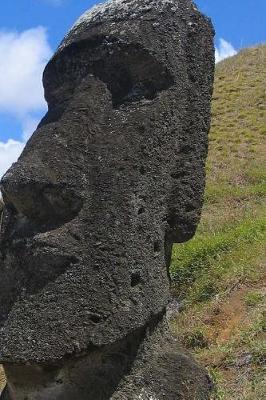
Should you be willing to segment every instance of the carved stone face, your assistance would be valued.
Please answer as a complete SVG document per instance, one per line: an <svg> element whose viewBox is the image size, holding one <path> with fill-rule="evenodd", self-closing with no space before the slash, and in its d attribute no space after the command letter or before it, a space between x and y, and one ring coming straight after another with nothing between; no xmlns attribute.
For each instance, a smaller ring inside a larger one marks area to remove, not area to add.
<svg viewBox="0 0 266 400"><path fill-rule="evenodd" d="M190 1L115 1L115 6L102 6L84 17L72 30L46 68L44 75L45 94L49 107L49 111L28 143L20 158L2 179L1 186L5 205L1 233L0 286L0 362L52 362L71 354L79 354L93 347L114 343L141 327L164 311L169 297L168 267L172 242L183 242L192 237L199 219L204 185L204 171L209 125L209 105L213 76L212 37L210 24L192 5ZM130 4L130 9L119 9L121 3Z"/></svg>

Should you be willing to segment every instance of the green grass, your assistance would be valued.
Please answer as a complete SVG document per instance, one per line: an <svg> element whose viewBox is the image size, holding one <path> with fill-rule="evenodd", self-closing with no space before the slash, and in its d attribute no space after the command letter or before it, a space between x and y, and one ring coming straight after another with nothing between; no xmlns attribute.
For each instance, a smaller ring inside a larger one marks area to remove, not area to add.
<svg viewBox="0 0 266 400"><path fill-rule="evenodd" d="M257 292L251 291L245 296L245 304L250 307L254 307L256 306L263 301L263 297L264 298L262 294Z"/></svg>
<svg viewBox="0 0 266 400"><path fill-rule="evenodd" d="M257 197L262 197L262 198L266 196L266 187L265 183L259 183L247 186L231 186L221 183L223 184L219 184L210 186L206 189L205 201L209 203L216 203L222 200L220 199L228 200L232 199L237 200L243 200L248 199L252 197L259 198Z"/></svg>
<svg viewBox="0 0 266 400"><path fill-rule="evenodd" d="M266 112L265 81L266 45L241 51L238 55L217 64L212 109L213 116L207 165L207 184L202 219L196 235L190 242L173 246L171 273L173 285L173 292L182 303L182 309L173 324L173 328L182 344L193 352L198 359L209 371L215 383L216 388L213 394L213 400L263 400L266 395L265 369L266 317L265 290L266 272L266 158Z"/></svg>
<svg viewBox="0 0 266 400"><path fill-rule="evenodd" d="M248 220L226 230L213 234L206 234L198 235L188 243L183 245L176 245L173 250L171 272L172 281L179 296L186 296L191 289L198 291L196 287L192 287L193 283L198 283L200 278L204 278L206 285L202 285L202 296L198 296L198 300L206 300L216 293L215 285L217 280L224 274L226 269L230 268L231 264L226 261L224 256L233 250L239 250L244 253L245 248L250 248L249 244L253 246L257 242L261 242L266 240L266 220L260 218L256 220ZM218 262L218 269L213 265ZM211 270L211 274L207 273Z"/></svg>

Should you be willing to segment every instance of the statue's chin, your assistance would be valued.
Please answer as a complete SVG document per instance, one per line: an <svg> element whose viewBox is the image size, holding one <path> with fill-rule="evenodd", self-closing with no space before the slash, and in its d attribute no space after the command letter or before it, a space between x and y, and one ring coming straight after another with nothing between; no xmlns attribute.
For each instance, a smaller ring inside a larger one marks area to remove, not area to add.
<svg viewBox="0 0 266 400"><path fill-rule="evenodd" d="M5 364L4 367L8 383L5 393L1 399L8 400L54 400L58 399L67 400L109 399L115 391L119 383L122 379L130 370L137 353L145 335L145 328L133 332L126 338L110 346L90 350L85 354L78 357L70 356L55 365L31 365Z"/></svg>
<svg viewBox="0 0 266 400"><path fill-rule="evenodd" d="M212 386L205 370L201 367L182 349L178 345L175 339L170 332L168 323L164 316L160 316L157 320L145 328L135 331L122 340L111 345L88 349L87 353L78 357L70 356L53 365L4 364L8 385L1 397L1 400L133 400L139 399L146 400L178 399L189 400L196 399L209 400Z"/></svg>

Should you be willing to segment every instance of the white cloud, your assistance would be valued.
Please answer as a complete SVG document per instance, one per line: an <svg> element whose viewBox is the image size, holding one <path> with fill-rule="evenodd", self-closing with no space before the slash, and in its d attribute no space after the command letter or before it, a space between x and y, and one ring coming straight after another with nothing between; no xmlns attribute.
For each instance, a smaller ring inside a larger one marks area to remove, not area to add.
<svg viewBox="0 0 266 400"><path fill-rule="evenodd" d="M38 110L47 107L43 96L42 75L44 67L52 53L47 40L46 30L42 27L31 29L21 33L11 32L0 32L0 110L18 115L24 115L29 112Z"/></svg>
<svg viewBox="0 0 266 400"><path fill-rule="evenodd" d="M39 121L34 117L34 113L45 112L47 106L43 96L42 76L44 68L52 53L51 49L48 42L47 33L45 27L37 27L20 33L11 31L6 31L0 28L0 112L13 117L21 124L21 141L16 141L12 140L12 132L10 132L10 139L4 143L0 136L0 178L12 162L16 161L26 142L35 129Z"/></svg>
<svg viewBox="0 0 266 400"><path fill-rule="evenodd" d="M12 164L14 162L15 162L21 153L23 149L25 144L23 142L15 141L11 139L9 139L6 143L0 142L0 179L3 175Z"/></svg>
<svg viewBox="0 0 266 400"><path fill-rule="evenodd" d="M219 41L219 46L215 48L215 55L216 63L221 61L229 57L233 56L237 54L237 52L231 43L228 42L222 38Z"/></svg>

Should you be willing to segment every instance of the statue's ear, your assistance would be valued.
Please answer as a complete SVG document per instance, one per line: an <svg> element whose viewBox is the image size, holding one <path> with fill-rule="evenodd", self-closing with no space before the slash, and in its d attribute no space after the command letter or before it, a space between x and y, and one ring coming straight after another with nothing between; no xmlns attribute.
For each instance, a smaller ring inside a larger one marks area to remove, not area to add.
<svg viewBox="0 0 266 400"><path fill-rule="evenodd" d="M183 132L181 135L184 141L179 146L178 152L169 172L171 183L168 194L167 203L167 211L165 221L165 255L167 268L170 266L172 247L173 243L182 243L191 239L194 235L200 219L203 202L205 183L205 167L204 163L207 140L207 132L195 132ZM181 132L176 132L177 137Z"/></svg>

